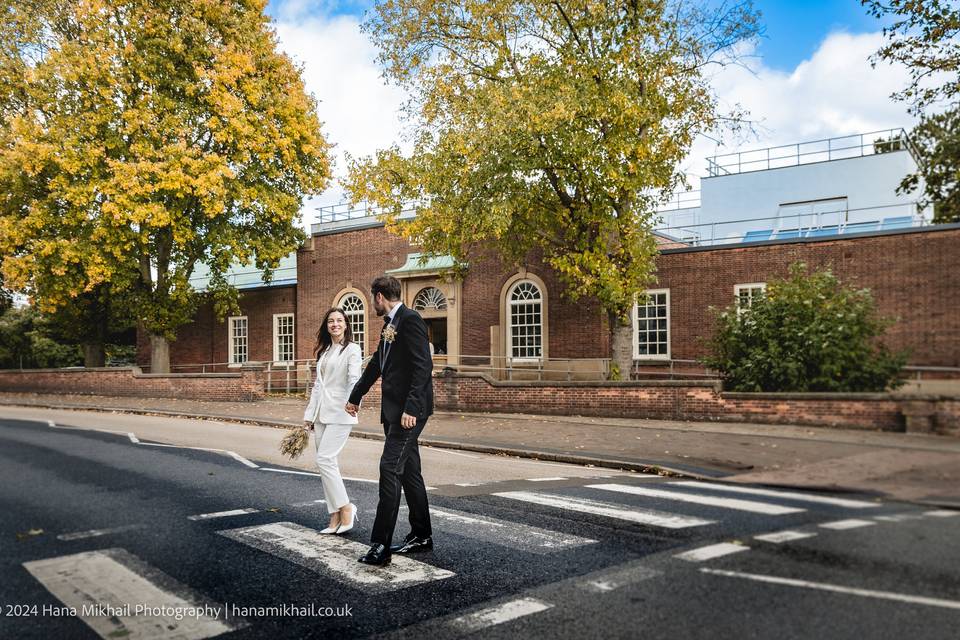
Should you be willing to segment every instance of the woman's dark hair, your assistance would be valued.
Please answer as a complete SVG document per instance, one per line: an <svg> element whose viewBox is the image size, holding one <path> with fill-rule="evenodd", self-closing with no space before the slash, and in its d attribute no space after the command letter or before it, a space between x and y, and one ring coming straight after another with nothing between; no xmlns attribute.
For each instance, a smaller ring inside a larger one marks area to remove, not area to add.
<svg viewBox="0 0 960 640"><path fill-rule="evenodd" d="M328 310L324 316L317 334L317 340L314 352L314 358L318 359L333 343L327 324L329 318L334 312L339 313L343 316L345 325L343 343L341 347L341 351L353 341L352 330L349 319L342 309L335 307Z"/></svg>
<svg viewBox="0 0 960 640"><path fill-rule="evenodd" d="M382 293L387 300L392 301L396 301L400 299L401 295L401 285L398 279L392 276L383 275L376 278L371 285L371 292L374 299L378 293Z"/></svg>

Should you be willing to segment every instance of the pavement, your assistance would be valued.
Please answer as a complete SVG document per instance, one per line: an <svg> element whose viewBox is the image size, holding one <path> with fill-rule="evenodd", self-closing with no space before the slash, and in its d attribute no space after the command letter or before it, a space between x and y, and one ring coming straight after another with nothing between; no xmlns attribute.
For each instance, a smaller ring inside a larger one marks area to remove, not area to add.
<svg viewBox="0 0 960 640"><path fill-rule="evenodd" d="M900 501L960 508L960 439L941 436L799 426L603 418L591 417L439 412L431 418L420 442L428 446L684 477L720 479L724 481L876 494ZM273 397L257 402L210 402L182 399L15 393L0 393L0 405L25 406L200 418L285 428L301 424L306 397ZM377 412L366 410L352 437L383 439Z"/></svg>

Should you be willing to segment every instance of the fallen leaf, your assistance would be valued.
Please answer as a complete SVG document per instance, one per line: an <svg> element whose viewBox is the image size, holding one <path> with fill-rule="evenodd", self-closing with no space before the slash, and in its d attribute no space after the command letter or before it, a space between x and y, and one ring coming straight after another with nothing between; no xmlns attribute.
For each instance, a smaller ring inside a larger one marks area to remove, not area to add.
<svg viewBox="0 0 960 640"><path fill-rule="evenodd" d="M31 529L26 532L20 532L16 533L17 540L23 540L31 537L35 537L43 534L45 530L41 529Z"/></svg>

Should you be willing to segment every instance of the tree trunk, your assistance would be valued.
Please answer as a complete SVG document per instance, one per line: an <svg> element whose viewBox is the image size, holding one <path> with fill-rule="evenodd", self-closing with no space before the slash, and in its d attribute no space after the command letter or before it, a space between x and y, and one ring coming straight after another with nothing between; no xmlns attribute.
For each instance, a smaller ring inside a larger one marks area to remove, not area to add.
<svg viewBox="0 0 960 640"><path fill-rule="evenodd" d="M89 368L105 367L105 354L104 343L100 341L83 342L82 347L84 355L84 367Z"/></svg>
<svg viewBox="0 0 960 640"><path fill-rule="evenodd" d="M170 373L169 347L169 343L165 337L151 334L150 336L151 350L151 366L150 373Z"/></svg>
<svg viewBox="0 0 960 640"><path fill-rule="evenodd" d="M628 318L625 322L613 314L609 314L609 324L611 332L611 379L630 380L633 364L633 328Z"/></svg>

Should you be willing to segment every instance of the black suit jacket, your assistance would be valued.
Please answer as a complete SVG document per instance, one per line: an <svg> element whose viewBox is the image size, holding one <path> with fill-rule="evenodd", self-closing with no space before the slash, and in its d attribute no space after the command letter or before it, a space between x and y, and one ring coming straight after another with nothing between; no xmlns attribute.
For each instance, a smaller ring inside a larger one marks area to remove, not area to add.
<svg viewBox="0 0 960 640"><path fill-rule="evenodd" d="M432 362L426 324L417 312L401 304L392 320L397 335L391 344L385 344L382 332L377 351L372 356L350 395L349 402L357 405L377 379L381 378L381 422L386 425L400 423L402 412L415 417L419 420L427 418L433 411Z"/></svg>

